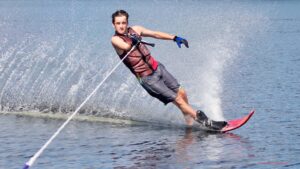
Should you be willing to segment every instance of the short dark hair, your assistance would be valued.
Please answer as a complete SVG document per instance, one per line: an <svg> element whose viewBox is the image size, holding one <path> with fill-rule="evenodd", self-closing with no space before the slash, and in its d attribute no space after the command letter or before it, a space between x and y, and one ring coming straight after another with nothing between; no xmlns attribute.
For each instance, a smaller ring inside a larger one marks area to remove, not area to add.
<svg viewBox="0 0 300 169"><path fill-rule="evenodd" d="M124 10L118 10L112 14L112 23L114 23L115 19L115 17L120 16L126 16L127 21L128 23L129 14Z"/></svg>

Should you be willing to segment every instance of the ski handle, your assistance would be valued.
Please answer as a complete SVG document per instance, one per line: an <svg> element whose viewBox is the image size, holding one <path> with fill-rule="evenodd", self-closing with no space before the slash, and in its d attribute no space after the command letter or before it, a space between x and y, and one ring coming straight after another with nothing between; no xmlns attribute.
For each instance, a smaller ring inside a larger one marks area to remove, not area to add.
<svg viewBox="0 0 300 169"><path fill-rule="evenodd" d="M140 43L154 47L156 45L154 43L150 43L142 40L139 38L138 39L138 43L136 44ZM123 34L126 36L130 38L134 38L135 37L136 39L137 35L135 34Z"/></svg>
<svg viewBox="0 0 300 169"><path fill-rule="evenodd" d="M155 47L155 44L154 43L150 43L142 40L139 42L142 43L146 45L148 45L154 47Z"/></svg>

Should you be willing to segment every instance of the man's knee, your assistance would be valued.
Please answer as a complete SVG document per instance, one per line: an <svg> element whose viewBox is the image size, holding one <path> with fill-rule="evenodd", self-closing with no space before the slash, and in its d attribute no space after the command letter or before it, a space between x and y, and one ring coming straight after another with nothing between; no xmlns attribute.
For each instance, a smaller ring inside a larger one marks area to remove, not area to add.
<svg viewBox="0 0 300 169"><path fill-rule="evenodd" d="M179 95L184 98L185 97L187 97L185 90L183 88L179 88L177 95Z"/></svg>
<svg viewBox="0 0 300 169"><path fill-rule="evenodd" d="M179 92L175 100L175 103L180 106L181 105L186 104L186 103L184 99L180 93Z"/></svg>

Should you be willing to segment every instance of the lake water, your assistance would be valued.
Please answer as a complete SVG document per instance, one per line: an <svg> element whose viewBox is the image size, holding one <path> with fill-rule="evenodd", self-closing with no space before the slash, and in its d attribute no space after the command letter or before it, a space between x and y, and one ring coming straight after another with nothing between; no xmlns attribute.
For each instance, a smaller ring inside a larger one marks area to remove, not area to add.
<svg viewBox="0 0 300 169"><path fill-rule="evenodd" d="M88 116L90 120L84 121L73 120L43 153L31 168L300 168L300 133L299 129L300 89L300 1L291 0L283 1L159 1L73 1L69 0L55 1L29 1L0 1L0 168L21 168L24 164L51 136L65 120L42 117L46 114L56 116L72 112L98 84L119 60L110 43L110 38L114 33L111 23L111 14L118 9L126 9L130 15L129 21L131 25L139 24L151 29L172 33L186 38L190 44L190 49L179 49L174 42L146 38L147 41L156 43L156 47L151 50L154 57L166 65L167 69L176 77L186 90L192 105L205 111L213 119L230 119L240 117L255 109L256 113L244 127L226 134L211 134L195 129L184 128L182 114L172 105L165 106L149 96L140 86L124 65L121 65L84 107L80 112L80 116ZM115 119L98 121L92 119L107 117ZM24 116L28 112L37 117Z"/></svg>

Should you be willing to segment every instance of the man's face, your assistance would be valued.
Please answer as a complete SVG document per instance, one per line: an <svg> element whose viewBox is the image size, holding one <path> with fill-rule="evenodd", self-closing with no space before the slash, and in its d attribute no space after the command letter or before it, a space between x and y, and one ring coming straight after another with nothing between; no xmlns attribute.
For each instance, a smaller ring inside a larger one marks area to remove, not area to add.
<svg viewBox="0 0 300 169"><path fill-rule="evenodd" d="M118 16L114 18L116 19L115 20L113 24L113 25L117 33L121 34L125 34L127 30L127 26L128 24L126 16Z"/></svg>

